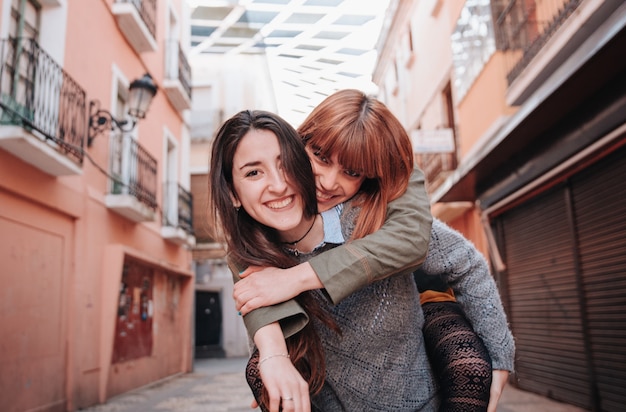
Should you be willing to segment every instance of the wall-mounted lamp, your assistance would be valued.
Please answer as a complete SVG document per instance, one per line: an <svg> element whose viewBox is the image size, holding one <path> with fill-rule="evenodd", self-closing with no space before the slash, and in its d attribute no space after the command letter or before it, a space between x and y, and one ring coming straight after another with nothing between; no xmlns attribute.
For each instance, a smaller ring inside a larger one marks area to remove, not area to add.
<svg viewBox="0 0 626 412"><path fill-rule="evenodd" d="M106 130L113 130L116 128L123 132L129 132L133 130L138 120L145 118L148 109L157 91L157 87L153 81L150 75L146 73L142 78L134 80L129 87L129 97L128 101L129 107L128 113L132 120L114 118L110 112L100 108L100 103L97 99L90 102L90 111L87 146L90 147L94 139L102 132Z"/></svg>

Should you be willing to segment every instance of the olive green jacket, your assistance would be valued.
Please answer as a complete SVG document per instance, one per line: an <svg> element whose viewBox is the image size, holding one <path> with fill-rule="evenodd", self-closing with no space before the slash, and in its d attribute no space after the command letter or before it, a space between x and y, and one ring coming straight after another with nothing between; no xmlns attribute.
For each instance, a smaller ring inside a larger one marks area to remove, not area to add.
<svg viewBox="0 0 626 412"><path fill-rule="evenodd" d="M431 231L432 219L429 200L425 189L423 172L416 168L411 176L409 186L403 196L389 203L385 223L379 230L365 237L327 251L312 258L308 261L323 284L327 295L334 305L354 292L373 282L399 273L408 274L417 269L423 262L427 254ZM286 302L271 306L257 309L244 316L244 322L251 340L258 329L276 321L280 322L284 335L288 337L301 330L308 321L308 316L299 304L293 299ZM243 268L238 267L233 262L229 262L234 282L241 280L238 275Z"/></svg>

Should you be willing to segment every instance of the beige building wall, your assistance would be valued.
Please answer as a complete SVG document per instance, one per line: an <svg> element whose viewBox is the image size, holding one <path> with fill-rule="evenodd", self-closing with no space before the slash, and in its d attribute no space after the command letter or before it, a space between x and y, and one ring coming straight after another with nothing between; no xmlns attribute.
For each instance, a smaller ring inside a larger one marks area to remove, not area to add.
<svg viewBox="0 0 626 412"><path fill-rule="evenodd" d="M241 318L237 313L232 297L233 285L232 276L226 264L223 247L210 237L206 217L209 161L212 141L218 129L225 120L242 110L255 109L277 112L276 102L266 59L263 55L209 55L191 57L194 76L194 96L191 114L191 141L190 163L196 213L195 221L197 241L193 252L196 278L196 293L211 292L218 294L221 306L221 321L218 352L219 356L233 357L248 356L249 352L248 336ZM196 347L197 356L206 356L206 348ZM209 356L215 356L215 348L208 348L214 351ZM198 334L198 327L209 327L201 324L195 329Z"/></svg>
<svg viewBox="0 0 626 412"><path fill-rule="evenodd" d="M463 163L490 130L497 127L515 110L505 103L505 92L506 88L502 58L498 53L493 53L467 91L462 96L455 87L455 76L452 37L465 2L399 0L391 3L395 8L384 35L379 42L379 59L374 74L374 81L380 88L379 96L402 122L410 134L416 131L435 131L451 127L454 135L454 151L448 155L437 153L415 157L426 173L428 189L431 195L441 185L447 175L453 172L456 165ZM433 203L433 214L467 235L486 256L487 254L486 240L480 222L480 216L475 214L473 205L468 202L445 204ZM416 155L424 153L416 151Z"/></svg>

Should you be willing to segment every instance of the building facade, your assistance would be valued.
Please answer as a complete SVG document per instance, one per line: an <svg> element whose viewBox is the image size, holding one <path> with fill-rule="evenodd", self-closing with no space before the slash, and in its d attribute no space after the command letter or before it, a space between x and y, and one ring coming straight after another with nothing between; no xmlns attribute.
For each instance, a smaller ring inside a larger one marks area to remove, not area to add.
<svg viewBox="0 0 626 412"><path fill-rule="evenodd" d="M189 28L187 4L182 0L1 0L0 7L0 253L1 326L0 347L0 411L44 410L49 411L70 411L103 402L113 396L179 373L192 370L192 313L194 277L190 248L195 244L189 170L189 128L187 114L191 104L191 74L186 55ZM137 111L135 98L153 92L157 90L147 112Z"/></svg>
<svg viewBox="0 0 626 412"><path fill-rule="evenodd" d="M237 313L232 295L233 289L232 275L226 264L224 245L214 239L206 218L208 203L209 163L213 138L224 121L243 109L260 109L276 112L276 106L266 56L261 54L240 55L207 54L192 55L190 60L194 77L193 100L190 118L191 130L191 153L190 158L191 190L194 200L194 213L196 244L192 251L196 277L195 294L195 356L199 358L208 357L230 357L249 356L249 341L242 319Z"/></svg>
<svg viewBox="0 0 626 412"><path fill-rule="evenodd" d="M626 374L626 206L623 200L626 193L626 60L621 57L626 49L626 4L619 1L583 0L528 0L404 1L392 1L385 38L379 42L379 61L373 78L380 88L380 96L396 113L412 136L418 162L425 172L434 214L464 233L490 259L517 343L516 372L510 381L519 388L592 410L622 411L626 398L622 389Z"/></svg>

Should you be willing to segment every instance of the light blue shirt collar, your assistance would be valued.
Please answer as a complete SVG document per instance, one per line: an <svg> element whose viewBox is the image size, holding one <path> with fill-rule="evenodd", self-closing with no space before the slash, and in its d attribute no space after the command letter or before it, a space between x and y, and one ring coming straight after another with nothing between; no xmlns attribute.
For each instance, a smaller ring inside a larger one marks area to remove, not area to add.
<svg viewBox="0 0 626 412"><path fill-rule="evenodd" d="M340 204L326 211L321 213L323 221L324 231L324 243L337 244L341 244L346 243L341 229L340 215L343 208L343 204Z"/></svg>

